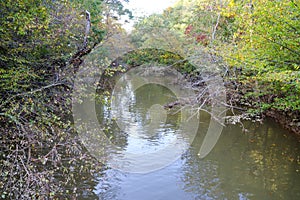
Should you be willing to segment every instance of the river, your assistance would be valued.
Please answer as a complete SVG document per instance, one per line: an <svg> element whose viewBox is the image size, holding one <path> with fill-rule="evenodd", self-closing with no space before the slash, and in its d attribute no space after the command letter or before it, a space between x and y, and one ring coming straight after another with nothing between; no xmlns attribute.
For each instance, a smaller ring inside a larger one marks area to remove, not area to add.
<svg viewBox="0 0 300 200"><path fill-rule="evenodd" d="M158 84L145 84L136 88L130 86L131 82L127 80L125 89L117 94L111 104L112 108L106 105L97 105L99 123L106 126L106 135L111 138L112 142L118 146L118 150L110 152L112 159L107 159L107 168L94 177L95 186L93 192L95 196L90 199L117 200L156 200L231 199L255 200L268 199L278 199L295 200L300 199L300 152L299 139L283 129L271 119L267 119L262 122L243 121L244 131L240 124L224 126L220 137L211 152L203 158L199 157L198 153L209 127L210 115L205 112L200 112L195 129L195 134L192 138L186 138L183 132L187 131L180 126L182 115L178 112L171 114L163 111L163 105L175 99L174 94L168 87ZM139 154L139 157L128 157L129 154ZM140 159L134 161L130 165L130 159ZM121 167L117 166L116 162L122 163ZM143 170L137 166L143 164ZM82 199L89 199L83 195ZM117 121L111 119L118 117ZM122 100L117 100L119 96ZM194 127L190 127L192 131Z"/></svg>

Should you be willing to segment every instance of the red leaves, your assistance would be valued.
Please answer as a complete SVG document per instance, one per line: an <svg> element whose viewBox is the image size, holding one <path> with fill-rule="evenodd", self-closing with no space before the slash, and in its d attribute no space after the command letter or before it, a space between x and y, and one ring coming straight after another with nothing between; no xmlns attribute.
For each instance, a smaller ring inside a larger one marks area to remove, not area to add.
<svg viewBox="0 0 300 200"><path fill-rule="evenodd" d="M194 38L195 37L197 42L200 43L204 44L202 45L207 45L209 40L208 36L207 35L202 33L197 33L199 34L194 34Z"/></svg>
<svg viewBox="0 0 300 200"><path fill-rule="evenodd" d="M193 24L192 26L191 24L187 26L185 30L184 34L195 39L197 43L200 43L206 46L209 42L209 36L208 38L207 34L203 33L199 32L201 33L193 33L193 28L194 30Z"/></svg>
<svg viewBox="0 0 300 200"><path fill-rule="evenodd" d="M193 28L193 26L192 25L188 25L186 29L184 34L187 35L189 35L191 32Z"/></svg>

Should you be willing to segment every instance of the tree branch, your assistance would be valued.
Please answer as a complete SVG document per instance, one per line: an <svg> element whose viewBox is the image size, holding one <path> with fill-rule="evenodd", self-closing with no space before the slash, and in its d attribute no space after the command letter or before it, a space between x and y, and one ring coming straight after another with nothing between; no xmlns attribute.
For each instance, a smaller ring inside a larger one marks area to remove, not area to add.
<svg viewBox="0 0 300 200"><path fill-rule="evenodd" d="M86 21L87 19L85 34L84 38L83 47L74 54L70 60L69 63L75 65L73 66L77 67L82 63L82 59L81 58L85 55L86 55L91 52L91 50L98 44L96 43L90 48L88 48L88 36L90 31L91 25L91 18L90 14L87 10L85 11L86 17Z"/></svg>
<svg viewBox="0 0 300 200"><path fill-rule="evenodd" d="M217 17L217 21L213 29L212 38L212 42L215 38L216 31L217 29L219 24L220 16L220 12Z"/></svg>
<svg viewBox="0 0 300 200"><path fill-rule="evenodd" d="M86 20L87 20L85 33L84 40L83 49L86 49L88 44L88 36L90 31L91 25L90 13L86 10L85 12L86 16Z"/></svg>

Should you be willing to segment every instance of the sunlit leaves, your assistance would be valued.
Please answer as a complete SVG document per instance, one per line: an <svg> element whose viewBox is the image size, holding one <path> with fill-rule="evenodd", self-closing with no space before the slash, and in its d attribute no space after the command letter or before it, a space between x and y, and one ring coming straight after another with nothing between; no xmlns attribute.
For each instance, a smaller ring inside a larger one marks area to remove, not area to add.
<svg viewBox="0 0 300 200"><path fill-rule="evenodd" d="M299 87L299 77L300 43L299 39L300 37L299 2L284 0L280 1L262 0L255 0L251 1L238 1L228 4L228 12L223 11L223 15L228 16L234 16L234 22L237 27L237 31L233 35L233 48L223 55L230 65L242 67L246 80L254 80L258 82L257 91L262 94L266 94L278 96L268 107L273 107L282 110L290 109L293 110L299 110L299 98L300 94Z"/></svg>

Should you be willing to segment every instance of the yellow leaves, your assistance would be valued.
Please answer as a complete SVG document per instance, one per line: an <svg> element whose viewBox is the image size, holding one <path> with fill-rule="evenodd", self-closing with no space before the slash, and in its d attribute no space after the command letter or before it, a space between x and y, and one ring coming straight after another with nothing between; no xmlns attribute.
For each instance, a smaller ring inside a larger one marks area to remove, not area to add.
<svg viewBox="0 0 300 200"><path fill-rule="evenodd" d="M276 72L273 71L272 73L270 73L266 74L264 78L265 80L272 81L283 82L287 82L291 80L296 78L294 72L290 70L286 70L288 71Z"/></svg>
<svg viewBox="0 0 300 200"><path fill-rule="evenodd" d="M235 3L234 0L230 0L228 6L230 8L231 8L235 7Z"/></svg>
<svg viewBox="0 0 300 200"><path fill-rule="evenodd" d="M228 18L234 18L236 16L235 12L229 10L229 11L225 9L222 9L221 11L221 15Z"/></svg>
<svg viewBox="0 0 300 200"><path fill-rule="evenodd" d="M236 17L236 8L237 10L235 2L232 0L230 0L227 6L223 8L221 8L221 15L228 18L232 18Z"/></svg>
<svg viewBox="0 0 300 200"><path fill-rule="evenodd" d="M47 9L43 6L40 7L40 12L45 12L46 10Z"/></svg>
<svg viewBox="0 0 300 200"><path fill-rule="evenodd" d="M295 70L299 70L300 69L300 65L296 64L293 65L293 66Z"/></svg>
<svg viewBox="0 0 300 200"><path fill-rule="evenodd" d="M164 10L163 15L166 16L172 12L173 10L173 8L172 7L168 7L168 8Z"/></svg>
<svg viewBox="0 0 300 200"><path fill-rule="evenodd" d="M169 54L163 54L162 56L161 54L161 59L168 59L169 58Z"/></svg>

